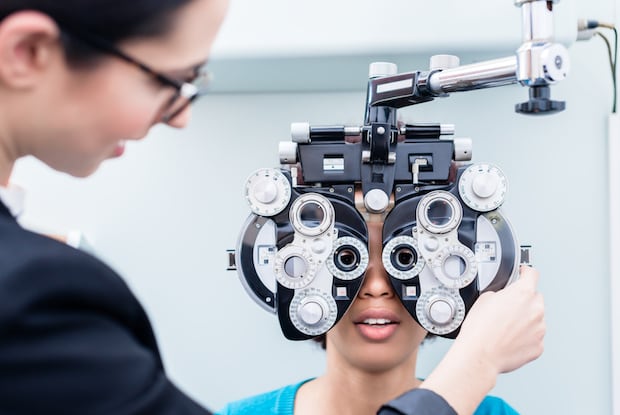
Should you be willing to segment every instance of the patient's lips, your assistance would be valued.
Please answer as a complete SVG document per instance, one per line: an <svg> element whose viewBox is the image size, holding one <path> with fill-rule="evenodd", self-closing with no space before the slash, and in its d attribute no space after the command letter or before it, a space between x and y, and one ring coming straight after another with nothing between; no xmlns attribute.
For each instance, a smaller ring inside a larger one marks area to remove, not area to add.
<svg viewBox="0 0 620 415"><path fill-rule="evenodd" d="M354 323L362 337L370 341L379 342L389 339L396 331L400 322L398 315L391 311L386 309L370 309L361 313L354 319Z"/></svg>

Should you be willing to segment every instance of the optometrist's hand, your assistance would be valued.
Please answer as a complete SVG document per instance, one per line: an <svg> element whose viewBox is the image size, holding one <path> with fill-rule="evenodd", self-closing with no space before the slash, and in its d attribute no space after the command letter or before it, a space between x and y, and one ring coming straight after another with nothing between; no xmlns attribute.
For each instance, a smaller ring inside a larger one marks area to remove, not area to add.
<svg viewBox="0 0 620 415"><path fill-rule="evenodd" d="M546 329L544 319L544 304L542 296L537 290L538 272L531 267L521 267L520 278L509 286L497 292L488 292L480 296L468 314L454 343L435 370L427 377L420 387L434 392L442 396L459 415L472 414L487 393L494 387L499 374L512 371L539 357L542 353L544 348L543 342Z"/></svg>
<svg viewBox="0 0 620 415"><path fill-rule="evenodd" d="M497 292L490 292L482 294L473 306L463 324L457 342L463 342L472 347L472 353L479 353L481 359L486 359L488 364L500 373L510 372L524 365L537 358L542 354L544 347L544 337L546 330L544 318L544 303L542 295L537 290L539 275L535 269L522 265L519 279L504 289Z"/></svg>

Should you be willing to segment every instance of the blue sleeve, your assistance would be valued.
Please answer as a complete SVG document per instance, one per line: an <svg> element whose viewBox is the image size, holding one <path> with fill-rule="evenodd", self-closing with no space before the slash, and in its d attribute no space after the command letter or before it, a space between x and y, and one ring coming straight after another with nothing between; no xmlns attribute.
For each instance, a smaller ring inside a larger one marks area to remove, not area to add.
<svg viewBox="0 0 620 415"><path fill-rule="evenodd" d="M427 389L414 389L389 402L380 409L378 415L457 415L453 408L439 395Z"/></svg>

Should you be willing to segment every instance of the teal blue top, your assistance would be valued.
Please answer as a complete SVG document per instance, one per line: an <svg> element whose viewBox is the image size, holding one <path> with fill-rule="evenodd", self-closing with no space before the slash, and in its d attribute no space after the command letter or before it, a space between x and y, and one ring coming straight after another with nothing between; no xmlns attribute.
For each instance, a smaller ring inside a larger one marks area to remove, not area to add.
<svg viewBox="0 0 620 415"><path fill-rule="evenodd" d="M216 415L293 415L295 397L298 390L307 380L296 384L291 385L269 392L229 403L222 410L218 411ZM504 401L500 398L487 396L482 402L473 415L519 415L516 411Z"/></svg>

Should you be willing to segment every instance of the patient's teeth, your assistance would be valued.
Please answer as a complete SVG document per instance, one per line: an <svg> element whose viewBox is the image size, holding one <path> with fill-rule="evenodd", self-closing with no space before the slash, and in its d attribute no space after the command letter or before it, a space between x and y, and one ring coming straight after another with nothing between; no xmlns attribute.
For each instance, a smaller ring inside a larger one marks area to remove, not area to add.
<svg viewBox="0 0 620 415"><path fill-rule="evenodd" d="M391 323L391 321L387 319L380 318L378 319L371 318L364 320L364 324L373 325L383 325Z"/></svg>

